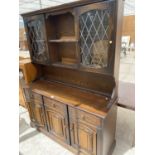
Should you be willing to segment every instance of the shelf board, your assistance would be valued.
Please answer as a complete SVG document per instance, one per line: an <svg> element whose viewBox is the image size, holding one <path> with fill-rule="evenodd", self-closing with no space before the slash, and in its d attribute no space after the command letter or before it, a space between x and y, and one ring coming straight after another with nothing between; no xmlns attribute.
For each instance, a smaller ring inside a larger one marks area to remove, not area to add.
<svg viewBox="0 0 155 155"><path fill-rule="evenodd" d="M57 63L53 63L52 66L61 67L66 68L77 69L78 68L78 64L66 64L59 62L55 62Z"/></svg>
<svg viewBox="0 0 155 155"><path fill-rule="evenodd" d="M78 42L78 40L74 37L63 37L59 39L52 39L48 41L50 42L56 43L67 42Z"/></svg>
<svg viewBox="0 0 155 155"><path fill-rule="evenodd" d="M34 40L36 41L31 41L34 42L45 42L45 40Z"/></svg>

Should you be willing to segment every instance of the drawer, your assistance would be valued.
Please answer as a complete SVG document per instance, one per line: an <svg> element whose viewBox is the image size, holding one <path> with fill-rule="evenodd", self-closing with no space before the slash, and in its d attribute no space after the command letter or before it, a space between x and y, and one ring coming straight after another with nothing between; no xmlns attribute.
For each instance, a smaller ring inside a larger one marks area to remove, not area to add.
<svg viewBox="0 0 155 155"><path fill-rule="evenodd" d="M42 103L42 96L39 94L32 92L32 98L34 101Z"/></svg>
<svg viewBox="0 0 155 155"><path fill-rule="evenodd" d="M65 104L59 102L54 100L47 97L43 97L45 107L49 108L55 110L53 111L64 112L62 113L66 112L67 108Z"/></svg>
<svg viewBox="0 0 155 155"><path fill-rule="evenodd" d="M79 121L85 122L92 125L96 126L101 127L102 121L102 119L93 115L83 111L79 110L77 110L77 117Z"/></svg>

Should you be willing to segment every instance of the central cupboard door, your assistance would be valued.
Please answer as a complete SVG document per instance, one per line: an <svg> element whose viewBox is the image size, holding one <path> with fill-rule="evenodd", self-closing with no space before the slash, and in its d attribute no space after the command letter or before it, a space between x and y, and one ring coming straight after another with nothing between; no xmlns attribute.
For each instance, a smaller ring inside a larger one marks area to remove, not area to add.
<svg viewBox="0 0 155 155"><path fill-rule="evenodd" d="M48 131L54 136L60 140L64 142L69 144L69 138L68 123L67 110L67 106L61 103L50 99L46 97L43 97L44 101L45 108L45 112L48 126Z"/></svg>

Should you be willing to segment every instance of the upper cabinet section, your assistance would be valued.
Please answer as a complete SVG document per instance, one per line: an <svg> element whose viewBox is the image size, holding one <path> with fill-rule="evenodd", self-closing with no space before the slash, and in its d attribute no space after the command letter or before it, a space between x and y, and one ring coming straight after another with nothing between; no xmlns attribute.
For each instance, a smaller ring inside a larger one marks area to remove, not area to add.
<svg viewBox="0 0 155 155"><path fill-rule="evenodd" d="M38 16L33 16L24 18L25 27L27 34L28 43L31 57L32 61L36 63L43 64L48 64L49 61L48 50L46 39L46 31L45 26L44 15L36 15Z"/></svg>
<svg viewBox="0 0 155 155"><path fill-rule="evenodd" d="M34 15L30 16L30 13L24 18L26 27L30 51L33 62L41 64L46 64L59 67L70 68L85 71L92 72L113 74L114 67L115 53L115 33L116 28L115 23L116 21L114 17L116 11L115 8L115 1L94 1L87 1L87 5L80 5L81 2L70 5L68 3L68 8L62 8L67 7L66 5L55 8L47 9L40 11L41 15Z"/></svg>

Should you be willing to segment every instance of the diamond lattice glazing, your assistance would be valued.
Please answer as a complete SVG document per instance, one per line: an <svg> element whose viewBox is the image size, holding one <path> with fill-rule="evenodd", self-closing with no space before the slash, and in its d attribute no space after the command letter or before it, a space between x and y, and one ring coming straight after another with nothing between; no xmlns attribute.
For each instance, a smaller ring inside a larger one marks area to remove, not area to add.
<svg viewBox="0 0 155 155"><path fill-rule="evenodd" d="M43 27L42 23L43 25L42 21L38 20L36 21L32 21L28 23L28 27L29 31L27 32L29 32L29 36L31 44L31 46L33 53L38 55L39 53L43 53L45 50L45 43L44 36L42 28Z"/></svg>
<svg viewBox="0 0 155 155"><path fill-rule="evenodd" d="M110 11L108 10L92 10L81 15L80 18L80 43L81 53L82 65L90 67L100 68L102 67L106 67L108 63L108 52L110 36L110 28L109 23Z"/></svg>

